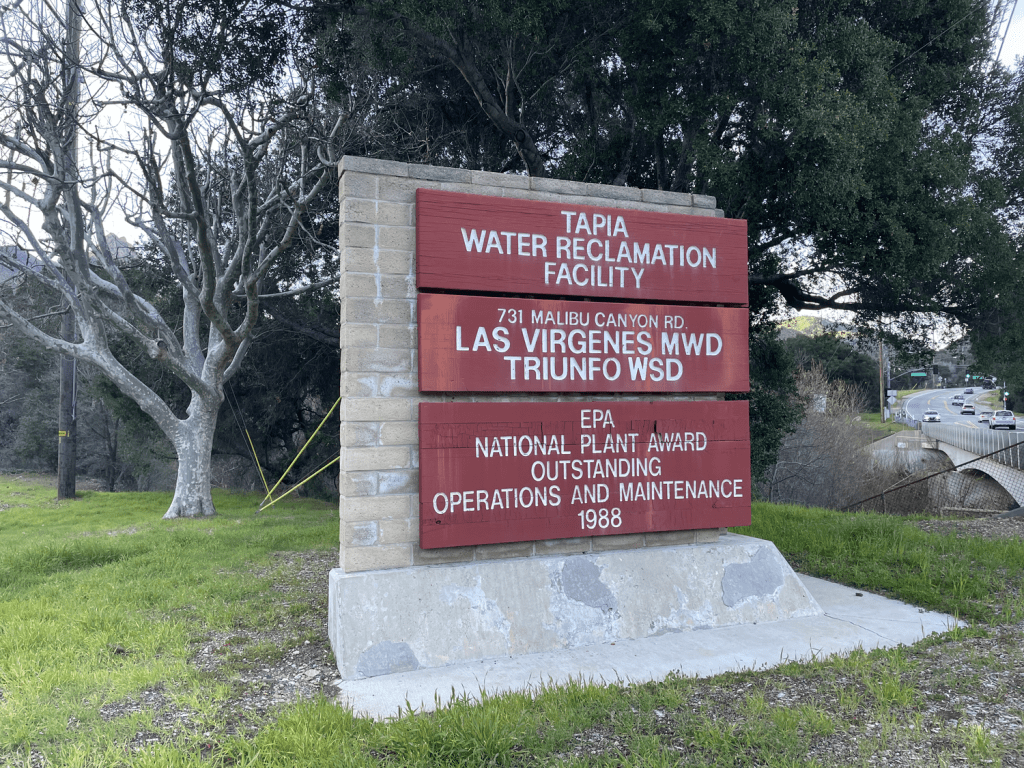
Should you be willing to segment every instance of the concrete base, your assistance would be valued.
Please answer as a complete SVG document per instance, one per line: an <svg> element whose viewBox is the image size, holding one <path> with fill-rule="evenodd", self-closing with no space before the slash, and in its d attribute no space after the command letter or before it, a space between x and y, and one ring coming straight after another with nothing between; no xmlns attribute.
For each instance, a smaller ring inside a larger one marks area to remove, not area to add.
<svg viewBox="0 0 1024 768"><path fill-rule="evenodd" d="M350 680L446 666L463 662L564 650L688 631L820 615L823 611L771 542L730 534L718 543L537 558L488 561L347 574L336 568L330 575L328 631L342 679Z"/></svg>
<svg viewBox="0 0 1024 768"><path fill-rule="evenodd" d="M862 591L805 576L799 577L825 613L763 624L736 625L697 632L681 632L567 650L460 663L451 666L356 680L335 680L338 703L353 710L357 715L379 719L398 717L409 708L427 712L447 705L451 700L464 698L473 701L511 691L541 692L545 687L582 680L603 683L637 683L663 679L670 674L704 677L731 671L766 669L785 662L818 659L853 651L912 644L933 633L947 631L958 625L956 619Z"/></svg>

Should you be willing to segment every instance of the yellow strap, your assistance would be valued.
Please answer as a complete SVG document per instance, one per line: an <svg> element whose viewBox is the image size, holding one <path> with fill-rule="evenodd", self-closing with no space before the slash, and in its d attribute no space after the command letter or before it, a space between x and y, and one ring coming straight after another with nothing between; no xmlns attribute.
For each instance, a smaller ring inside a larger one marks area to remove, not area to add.
<svg viewBox="0 0 1024 768"><path fill-rule="evenodd" d="M332 414L339 404L341 398L340 395L338 399L299 452L286 469L279 480L275 483L274 487L268 490L267 494L259 506L261 510L264 504L272 497L272 493L281 483L309 445ZM283 498L286 494L278 498ZM340 453L338 458L340 459Z"/></svg>
<svg viewBox="0 0 1024 768"><path fill-rule="evenodd" d="M312 474L269 503L264 506L261 503L260 510L261 511L271 506L287 496L307 482L340 460L340 454L329 461L329 462Z"/></svg>
<svg viewBox="0 0 1024 768"><path fill-rule="evenodd" d="M257 466L261 480L269 496L270 492L261 466L250 435L246 428L244 431L250 446L254 460Z"/></svg>

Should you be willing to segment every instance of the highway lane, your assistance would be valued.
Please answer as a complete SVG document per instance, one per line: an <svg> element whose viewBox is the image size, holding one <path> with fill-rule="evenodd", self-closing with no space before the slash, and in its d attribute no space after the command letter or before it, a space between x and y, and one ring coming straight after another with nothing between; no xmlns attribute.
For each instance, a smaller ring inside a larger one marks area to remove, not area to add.
<svg viewBox="0 0 1024 768"><path fill-rule="evenodd" d="M972 394L965 394L965 388L934 390L929 390L907 397L904 401L904 406L911 418L921 422L925 410L937 410L942 424L957 424L966 428L987 429L989 424L979 422L977 414L984 410L996 410L992 406L988 406L977 401L983 395L988 394L993 390L985 390L975 387ZM975 403L976 415L961 415L959 407L954 408L952 402L954 395L964 395L966 402Z"/></svg>

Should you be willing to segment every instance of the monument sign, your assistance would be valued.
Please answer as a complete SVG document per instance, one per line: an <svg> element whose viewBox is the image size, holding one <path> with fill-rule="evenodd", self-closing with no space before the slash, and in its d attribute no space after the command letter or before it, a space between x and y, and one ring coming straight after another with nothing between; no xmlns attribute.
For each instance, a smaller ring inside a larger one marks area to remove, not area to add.
<svg viewBox="0 0 1024 768"><path fill-rule="evenodd" d="M328 627L340 674L346 680L593 645L701 628L770 621L820 610L771 543L722 531L749 522L751 485L748 404L725 396L749 391L746 225L729 219L705 196L347 157L340 163L341 347L340 551L338 568L331 570Z"/></svg>

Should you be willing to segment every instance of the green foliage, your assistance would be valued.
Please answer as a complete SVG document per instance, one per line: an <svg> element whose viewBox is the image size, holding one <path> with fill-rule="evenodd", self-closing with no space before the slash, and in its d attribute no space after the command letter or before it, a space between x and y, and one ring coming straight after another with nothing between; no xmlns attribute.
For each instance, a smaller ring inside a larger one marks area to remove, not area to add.
<svg viewBox="0 0 1024 768"><path fill-rule="evenodd" d="M9 330L0 329L0 465L37 470L55 470L57 462L57 403L59 383L59 358ZM13 281L0 286L0 294L27 312L37 315L49 314L59 307L59 301L52 293L30 282L21 284ZM48 318L44 321L51 330L59 328L59 318Z"/></svg>
<svg viewBox="0 0 1024 768"><path fill-rule="evenodd" d="M884 423L881 420L881 415L878 411L875 405L875 409L862 414L860 423L864 425L880 432L878 436L880 438L887 434L894 434L906 430L906 425L891 420Z"/></svg>
<svg viewBox="0 0 1024 768"><path fill-rule="evenodd" d="M238 374L228 385L228 401L223 407L215 447L218 451L242 456L250 454L248 441L251 437L262 469L276 481L319 426L320 431L288 475L285 482L294 483L307 477L337 454L341 425L336 410L329 420L323 420L340 394L338 333L339 309L333 290L324 290L308 295L267 303L265 321ZM337 498L337 472L323 474L299 492L327 499Z"/></svg>
<svg viewBox="0 0 1024 768"><path fill-rule="evenodd" d="M424 4L392 0L375 3L368 13L335 6L333 16L319 11L309 19L332 54L317 61L324 78L350 75L355 60L393 78L388 109L400 114L422 162L499 171L521 170L575 180L714 195L726 215L748 221L752 308L756 315L784 302L795 308L842 304L859 313L862 323L893 317L909 329L918 319L904 310L947 312L965 320L978 308L979 286L991 272L980 257L1004 263L1008 256L999 223L974 192L976 143L984 125L984 110L1005 92L1002 73L987 66L992 27L987 6L962 0L909 4L894 0L872 3L793 3L740 0L648 0L628 6L604 2L568 4L560 0Z"/></svg>
<svg viewBox="0 0 1024 768"><path fill-rule="evenodd" d="M174 70L181 81L195 87L215 83L227 92L244 92L256 86L275 87L281 68L285 66L294 31L289 22L285 4L277 2L239 2L235 0L181 0L162 2L151 0L127 0L125 7L141 28L156 34L166 66Z"/></svg>
<svg viewBox="0 0 1024 768"><path fill-rule="evenodd" d="M788 4L779 0L645 0L639 3L566 3L561 0L427 4L388 0L357 10L342 3L306 16L307 33L319 40L316 67L326 86L349 101L365 82L389 82L379 95L388 116L406 129L372 154L425 163L713 195L727 216L747 220L750 265L749 298L754 327L764 324L782 304L797 308L849 307L862 327L885 325L893 336L921 336L928 312L974 323L988 303L988 287L1013 256L999 221L974 186L979 180L975 160L988 106L1006 93L1003 73L987 66L991 29L988 7L967 1ZM779 441L800 415L781 356L758 337L751 340L754 475L772 463ZM866 384L870 377L854 360L843 374Z"/></svg>

